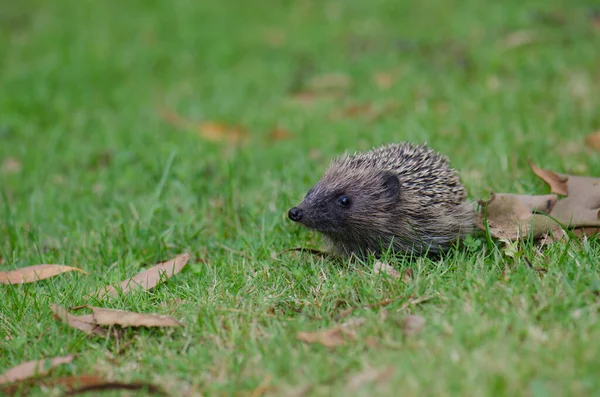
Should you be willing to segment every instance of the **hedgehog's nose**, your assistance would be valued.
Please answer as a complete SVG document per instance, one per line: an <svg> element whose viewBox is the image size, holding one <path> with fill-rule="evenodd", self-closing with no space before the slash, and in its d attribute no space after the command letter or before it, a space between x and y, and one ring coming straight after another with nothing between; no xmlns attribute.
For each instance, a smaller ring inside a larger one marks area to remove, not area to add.
<svg viewBox="0 0 600 397"><path fill-rule="evenodd" d="M302 209L296 207L289 209L288 215L289 219L296 222L300 221L302 219L303 213Z"/></svg>

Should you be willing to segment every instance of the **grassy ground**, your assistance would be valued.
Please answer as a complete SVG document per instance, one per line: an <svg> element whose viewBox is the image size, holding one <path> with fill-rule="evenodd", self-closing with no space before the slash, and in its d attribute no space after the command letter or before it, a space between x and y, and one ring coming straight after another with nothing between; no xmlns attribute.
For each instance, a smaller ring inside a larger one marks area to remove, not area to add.
<svg viewBox="0 0 600 397"><path fill-rule="evenodd" d="M320 239L286 220L286 210L299 201L333 156L394 140L426 141L450 157L475 200L491 191L546 193L546 187L528 170L527 159L560 172L600 175L600 157L585 148L584 136L600 128L600 22L593 20L593 1L349 1L242 2L74 1L32 2L3 2L0 18L0 203L0 270L40 263L63 263L84 268L91 276L71 274L30 285L0 287L0 373L22 361L81 352L73 364L59 368L54 375L98 373L117 380L150 380L177 395L251 395L264 382L272 395L285 395L313 384L307 395L462 395L531 396L598 395L600 356L598 243L552 247L542 256L529 246L525 252L534 265L548 269L542 278L521 259L513 263L487 243L457 252L441 262L387 260L401 271L412 267L414 276L408 284L372 273L372 264L345 266L308 255L275 253L294 246L319 247ZM129 332L125 341L93 339L54 321L48 305L76 306L84 294L137 273L141 268L186 251L194 255L185 271L153 292L118 297L103 306L136 311L171 313L187 324L186 330ZM320 330L351 319L365 319L351 342L334 350L297 341L296 332ZM244 145L207 141L196 131L209 122L242 127L251 139ZM410 295L430 300L410 306L402 298L386 307L355 311L341 322L335 318L347 308ZM383 369L392 366L391 377L357 386L350 380L367 368ZM422 316L427 321L421 333L407 337L399 324L408 313ZM187 129L164 114L172 112L196 124ZM273 139L275 128L292 134L286 139Z"/></svg>

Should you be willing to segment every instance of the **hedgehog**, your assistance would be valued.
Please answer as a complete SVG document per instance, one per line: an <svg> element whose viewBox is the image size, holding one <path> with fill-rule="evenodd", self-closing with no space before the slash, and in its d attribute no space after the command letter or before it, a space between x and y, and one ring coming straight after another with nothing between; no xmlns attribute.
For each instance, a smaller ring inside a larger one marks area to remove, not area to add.
<svg viewBox="0 0 600 397"><path fill-rule="evenodd" d="M370 253L377 256L390 251L394 254L416 256L437 256L453 246L474 230L475 208L467 199L467 194L456 170L450 167L448 159L424 144L420 145L407 142L389 144L375 148L367 152L348 154L333 160L321 179L309 190L300 204L288 210L289 219L324 235L329 242L331 254L342 256L364 256Z"/></svg>

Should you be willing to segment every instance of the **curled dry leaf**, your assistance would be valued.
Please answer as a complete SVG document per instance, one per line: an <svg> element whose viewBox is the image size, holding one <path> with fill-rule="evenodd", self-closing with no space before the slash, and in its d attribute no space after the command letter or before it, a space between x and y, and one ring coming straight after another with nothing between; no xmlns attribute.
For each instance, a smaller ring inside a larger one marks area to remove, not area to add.
<svg viewBox="0 0 600 397"><path fill-rule="evenodd" d="M596 150L600 150L600 131L596 131L586 137L585 142L587 145Z"/></svg>
<svg viewBox="0 0 600 397"><path fill-rule="evenodd" d="M2 171L8 174L11 174L20 172L22 168L22 165L20 161L13 157L7 157L2 163Z"/></svg>
<svg viewBox="0 0 600 397"><path fill-rule="evenodd" d="M81 387L88 387L94 385L98 385L106 382L101 376L95 375L85 374L80 375L70 376L44 380L42 383L44 386L49 387L61 386L71 390Z"/></svg>
<svg viewBox="0 0 600 397"><path fill-rule="evenodd" d="M350 375L347 380L346 385L347 389L351 391L356 391L363 386L368 383L376 382L377 383L384 382L392 376L394 369L392 366L388 366L387 368L381 369L368 368L358 373Z"/></svg>
<svg viewBox="0 0 600 397"><path fill-rule="evenodd" d="M312 332L304 332L302 331L297 333L297 339L303 342L311 344L320 344L326 347L330 348L339 346L344 345L346 340L345 335L343 328L339 327L329 329L320 331Z"/></svg>
<svg viewBox="0 0 600 397"><path fill-rule="evenodd" d="M397 78L395 74L390 72L377 72L372 75L372 79L378 88L384 90L388 89L395 84Z"/></svg>
<svg viewBox="0 0 600 397"><path fill-rule="evenodd" d="M486 231L485 221L487 220L490 233L494 238L505 239L513 241L528 235L532 235L535 239L548 232L561 228L554 220L547 216L539 214L534 214L534 211L548 213L554 208L558 199L557 195L547 195L533 196L510 194L506 193L498 194L492 193L492 197L488 202L480 201L481 209L476 220L476 224L481 230Z"/></svg>
<svg viewBox="0 0 600 397"><path fill-rule="evenodd" d="M190 254L186 253L178 256L166 262L160 263L120 283L119 287L111 286L105 287L96 293L99 299L106 295L116 295L119 288L123 293L127 293L132 290L140 288L139 289L149 290L153 288L161 281L162 277L170 278L180 272L187 263L190 257Z"/></svg>
<svg viewBox="0 0 600 397"><path fill-rule="evenodd" d="M54 368L60 365L69 363L75 358L74 354L65 356L48 359L29 361L16 366L0 375L0 385L18 382L38 376L47 374Z"/></svg>
<svg viewBox="0 0 600 397"><path fill-rule="evenodd" d="M104 329L96 325L93 315L89 314L88 315L76 316L72 314L66 309L53 303L51 309L55 318L63 322L69 326L84 332L90 335L97 335L103 337L107 335L107 330Z"/></svg>
<svg viewBox="0 0 600 397"><path fill-rule="evenodd" d="M542 169L530 163L533 172L550 185L552 191L558 194L563 194L568 196L559 200L553 208L550 215L569 227L591 227L600 226L599 212L600 208L600 178L560 174L548 170Z"/></svg>
<svg viewBox="0 0 600 397"><path fill-rule="evenodd" d="M228 142L233 144L246 141L248 137L248 134L246 130L238 126L230 126L222 123L214 122L206 122L197 127L196 130L204 139L215 142Z"/></svg>
<svg viewBox="0 0 600 397"><path fill-rule="evenodd" d="M76 389L71 390L64 395L71 396L78 395L84 393L117 390L142 391L151 394L166 396L169 395L159 387L149 383L141 382L123 383L125 382L110 382L102 381L104 382L86 384Z"/></svg>
<svg viewBox="0 0 600 397"><path fill-rule="evenodd" d="M407 336L410 336L421 332L426 322L425 318L415 315L410 315L402 320L401 325L404 332Z"/></svg>
<svg viewBox="0 0 600 397"><path fill-rule="evenodd" d="M86 274L86 272L78 268L63 265L49 264L42 264L40 265L35 265L14 270L6 272L0 272L0 283L5 284L15 284L30 283L53 277L66 272L76 271Z"/></svg>
<svg viewBox="0 0 600 397"><path fill-rule="evenodd" d="M102 326L110 326L117 325L123 327L178 327L184 325L172 317L149 313L140 313L95 307L93 306L85 305L78 308L87 308L93 311L92 316L95 324Z"/></svg>
<svg viewBox="0 0 600 397"><path fill-rule="evenodd" d="M272 130L271 130L268 136L269 140L272 141L279 141L288 139L294 136L287 130L283 128L276 128Z"/></svg>
<svg viewBox="0 0 600 397"><path fill-rule="evenodd" d="M216 122L211 122L197 123L189 120L183 117L174 111L162 108L159 108L157 111L160 117L167 123L177 128L196 132L205 139L214 142L229 142L230 144L246 141L248 137L247 131L240 127L236 126L230 126Z"/></svg>
<svg viewBox="0 0 600 397"><path fill-rule="evenodd" d="M569 196L558 201L550 214L563 223L571 227L589 227L600 226L599 212L600 208L600 178L573 176L568 176L568 184Z"/></svg>
<svg viewBox="0 0 600 397"><path fill-rule="evenodd" d="M556 194L563 195L568 195L569 193L567 181L568 181L568 177L564 175L561 175L545 169L538 167L530 161L529 164L533 172L550 186L551 192Z"/></svg>
<svg viewBox="0 0 600 397"><path fill-rule="evenodd" d="M386 263L384 263L377 261L374 265L374 270L375 274L383 273L388 275L393 278L396 279L400 278L400 272L397 270L392 266Z"/></svg>
<svg viewBox="0 0 600 397"><path fill-rule="evenodd" d="M388 114L393 113L397 110L398 104L393 101L388 101L390 102L375 104L351 104L345 107L335 110L330 114L330 118L335 119L345 119L350 118L363 117L369 120L376 120Z"/></svg>

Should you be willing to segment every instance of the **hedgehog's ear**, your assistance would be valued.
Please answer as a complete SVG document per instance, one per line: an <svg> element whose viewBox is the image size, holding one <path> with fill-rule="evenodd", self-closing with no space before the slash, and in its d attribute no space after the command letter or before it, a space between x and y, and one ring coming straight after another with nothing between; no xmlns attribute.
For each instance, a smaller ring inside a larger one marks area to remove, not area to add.
<svg viewBox="0 0 600 397"><path fill-rule="evenodd" d="M389 196L394 198L398 196L400 189L400 185L399 180L396 174L390 171L385 171L382 176L382 180L383 190L385 194Z"/></svg>

